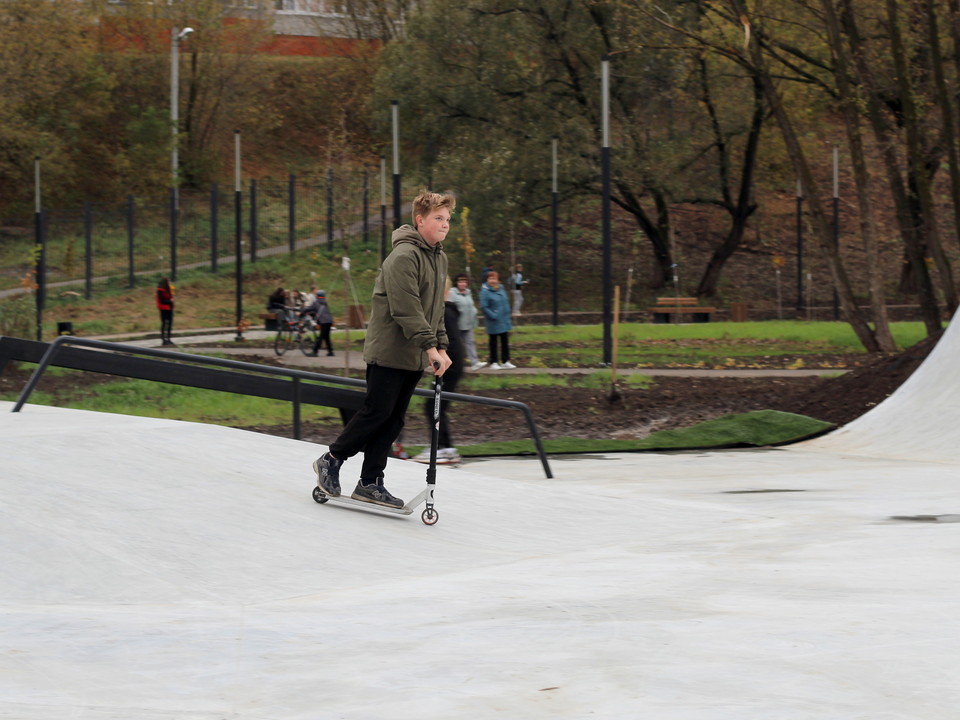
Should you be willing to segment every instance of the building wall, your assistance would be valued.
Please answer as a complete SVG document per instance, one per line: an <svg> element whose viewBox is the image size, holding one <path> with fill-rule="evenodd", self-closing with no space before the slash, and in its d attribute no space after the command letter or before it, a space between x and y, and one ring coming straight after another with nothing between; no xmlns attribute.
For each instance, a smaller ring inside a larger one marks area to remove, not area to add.
<svg viewBox="0 0 960 720"><path fill-rule="evenodd" d="M379 40L354 37L353 26L347 15L339 11L346 0L268 0L276 6L273 12L273 38L257 47L258 52L272 55L322 57L354 55L365 50L378 48L381 44ZM109 20L105 17L99 27L105 46L115 49L145 48L147 44L144 40L148 35L156 39L166 37L169 43L169 28L161 21L143 20L142 36L138 38L127 33L116 32ZM226 23L258 22L263 13L262 0L230 0ZM124 0L110 0L111 5L122 5Z"/></svg>

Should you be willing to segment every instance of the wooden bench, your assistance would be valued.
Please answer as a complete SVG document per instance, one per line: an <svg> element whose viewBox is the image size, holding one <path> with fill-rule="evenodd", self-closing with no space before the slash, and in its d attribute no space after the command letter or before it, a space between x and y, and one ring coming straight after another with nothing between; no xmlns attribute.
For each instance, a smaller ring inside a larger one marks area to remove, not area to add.
<svg viewBox="0 0 960 720"><path fill-rule="evenodd" d="M264 330L268 331L275 331L278 329L276 313L270 312L263 312L258 315L259 319L263 320L265 324Z"/></svg>
<svg viewBox="0 0 960 720"><path fill-rule="evenodd" d="M671 323L676 315L679 322L687 322L698 323L709 322L712 314L716 312L717 308L698 305L698 298L678 297L658 297L656 305L647 311L651 313L653 323L658 324Z"/></svg>

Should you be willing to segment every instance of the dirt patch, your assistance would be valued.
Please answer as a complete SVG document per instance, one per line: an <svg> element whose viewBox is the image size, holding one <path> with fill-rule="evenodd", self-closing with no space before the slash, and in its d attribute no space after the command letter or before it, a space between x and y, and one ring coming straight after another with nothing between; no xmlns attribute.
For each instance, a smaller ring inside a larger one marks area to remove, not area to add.
<svg viewBox="0 0 960 720"><path fill-rule="evenodd" d="M642 438L657 430L681 428L728 414L769 409L806 415L841 426L853 420L891 395L923 361L938 339L930 338L901 353L878 356L865 360L862 354L856 359L865 365L835 378L801 377L793 378L659 377L650 388L622 390L619 401L610 401L608 392L578 388L523 388L485 392L487 396L519 401L530 406L542 437L619 438ZM530 436L524 421L518 412L477 405L456 404L451 407L451 430L455 443L461 444L518 439ZM429 426L423 417L422 400L415 398L408 413L403 439L406 444L417 445L429 442ZM340 423L304 426L303 438L326 445L340 433ZM290 427L263 427L256 430L290 436ZM823 359L828 367L844 367L843 356Z"/></svg>

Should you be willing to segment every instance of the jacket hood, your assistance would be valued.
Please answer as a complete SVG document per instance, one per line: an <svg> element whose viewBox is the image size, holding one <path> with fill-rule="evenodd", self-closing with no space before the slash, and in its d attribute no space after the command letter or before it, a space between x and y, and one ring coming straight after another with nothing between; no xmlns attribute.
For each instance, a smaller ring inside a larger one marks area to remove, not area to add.
<svg viewBox="0 0 960 720"><path fill-rule="evenodd" d="M429 251L435 251L442 250L442 243L432 247L428 244L414 227L406 223L394 230L392 234L392 247L396 248L399 244L406 243L410 243Z"/></svg>

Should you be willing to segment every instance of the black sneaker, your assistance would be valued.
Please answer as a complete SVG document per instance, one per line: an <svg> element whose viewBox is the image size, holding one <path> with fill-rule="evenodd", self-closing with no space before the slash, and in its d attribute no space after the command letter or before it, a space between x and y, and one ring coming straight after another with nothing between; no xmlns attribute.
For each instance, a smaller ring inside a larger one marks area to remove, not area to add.
<svg viewBox="0 0 960 720"><path fill-rule="evenodd" d="M313 462L313 467L317 475L317 483L319 488L326 494L332 497L339 497L341 493L339 478L339 469L343 462L335 458L328 452Z"/></svg>
<svg viewBox="0 0 960 720"><path fill-rule="evenodd" d="M368 502L388 507L397 508L402 508L404 505L404 501L391 495L382 484L373 484L366 487L361 481L357 486L352 495L352 499Z"/></svg>

